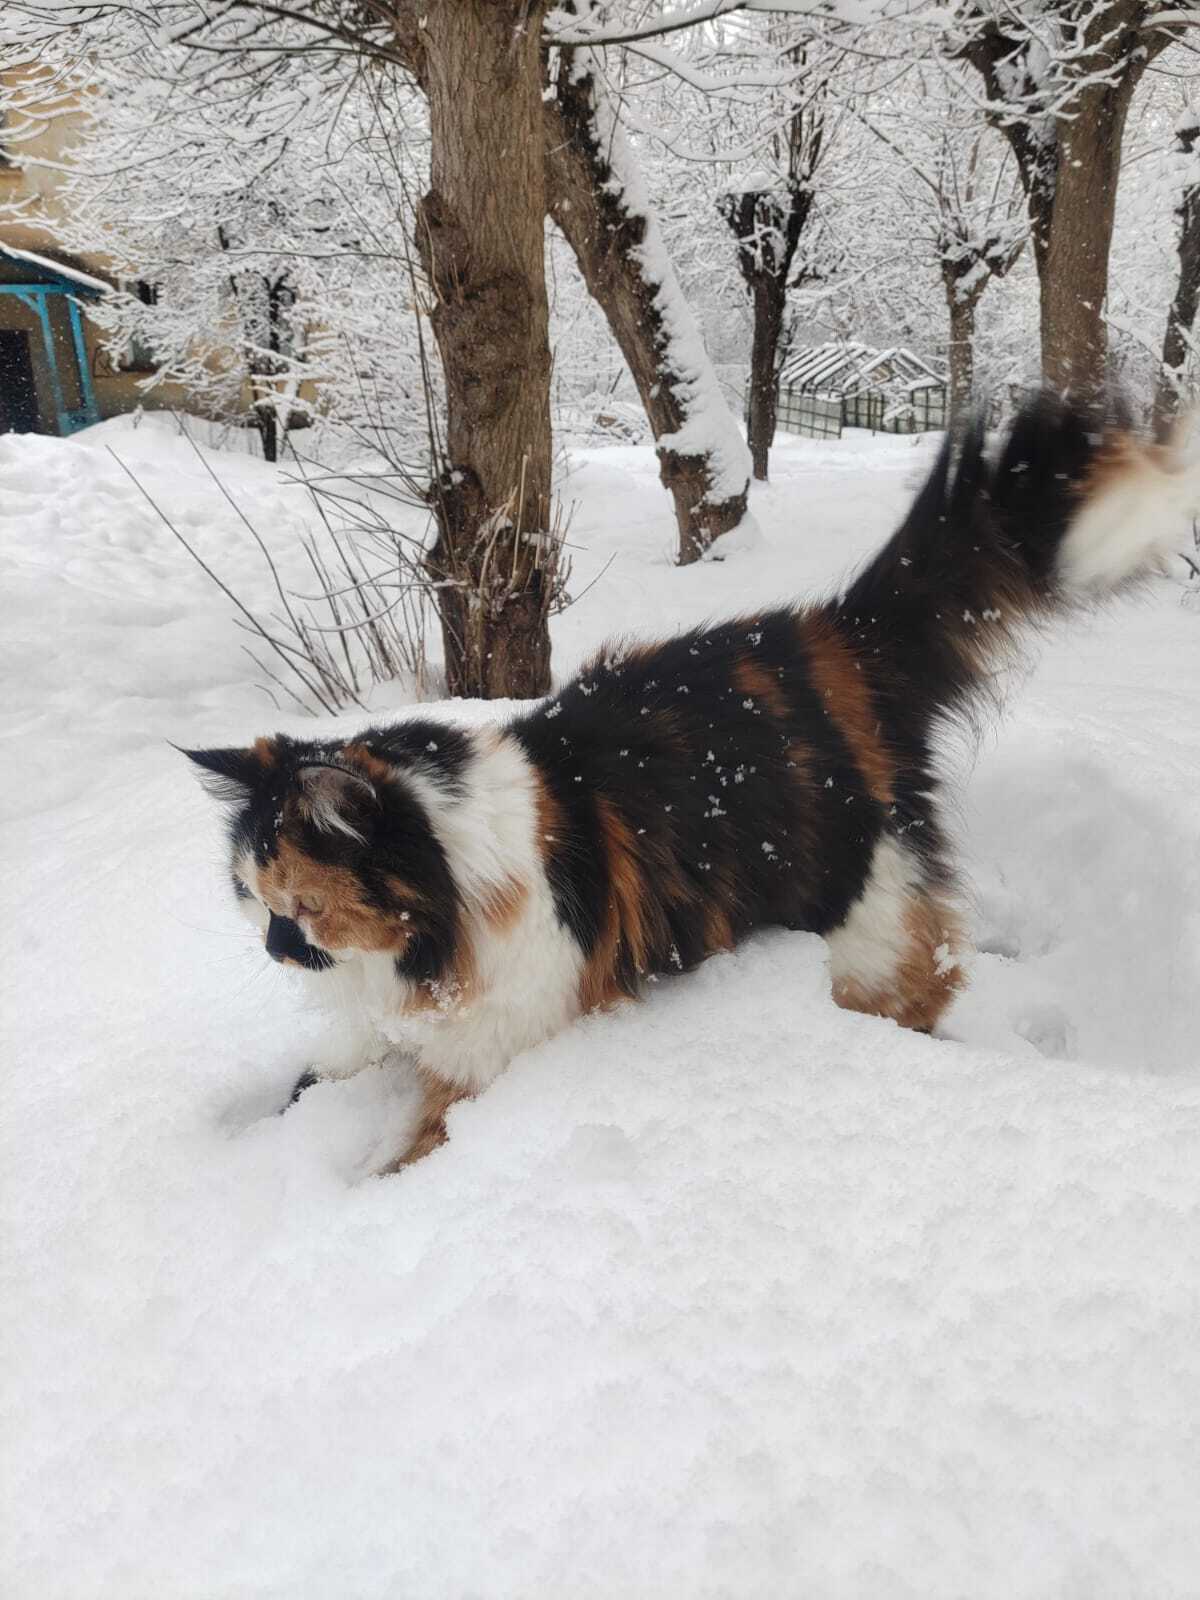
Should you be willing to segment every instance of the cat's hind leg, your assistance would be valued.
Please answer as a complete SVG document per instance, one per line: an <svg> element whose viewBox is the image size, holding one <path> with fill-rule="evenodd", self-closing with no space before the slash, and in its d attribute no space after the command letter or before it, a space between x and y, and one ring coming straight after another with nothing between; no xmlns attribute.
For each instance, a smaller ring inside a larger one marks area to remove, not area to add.
<svg viewBox="0 0 1200 1600"><path fill-rule="evenodd" d="M396 1173L426 1156L446 1142L448 1136L445 1118L450 1107L457 1101L473 1097L470 1090L448 1082L421 1067L419 1072L423 1085L423 1096L417 1120L404 1152L380 1170L380 1176Z"/></svg>
<svg viewBox="0 0 1200 1600"><path fill-rule="evenodd" d="M877 841L864 887L842 924L827 935L834 1000L842 1008L891 1018L904 1027L930 1032L964 981L958 959L962 946L961 923L943 872L934 883L926 864L900 840L889 833Z"/></svg>

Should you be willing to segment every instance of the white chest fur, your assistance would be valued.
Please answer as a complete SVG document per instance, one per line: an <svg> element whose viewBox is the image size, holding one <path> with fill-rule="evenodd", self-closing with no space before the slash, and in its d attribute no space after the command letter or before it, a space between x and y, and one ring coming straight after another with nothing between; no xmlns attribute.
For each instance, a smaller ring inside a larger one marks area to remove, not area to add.
<svg viewBox="0 0 1200 1600"><path fill-rule="evenodd" d="M421 772L404 778L422 801L453 872L463 908L461 977L423 986L398 979L390 956L345 953L334 971L304 975L313 1000L334 1017L339 1038L331 1070L341 1073L400 1048L438 1077L472 1092L485 1087L516 1054L559 1032L577 1015L582 954L559 922L542 858L535 780L519 747L500 732L477 733L474 754L464 769L459 793ZM493 914L499 897L512 907L503 918Z"/></svg>

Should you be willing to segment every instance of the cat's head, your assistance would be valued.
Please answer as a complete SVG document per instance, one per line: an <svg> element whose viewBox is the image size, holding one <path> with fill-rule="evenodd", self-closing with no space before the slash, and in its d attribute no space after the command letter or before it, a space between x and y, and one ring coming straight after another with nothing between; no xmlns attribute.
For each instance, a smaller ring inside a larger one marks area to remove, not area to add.
<svg viewBox="0 0 1200 1600"><path fill-rule="evenodd" d="M321 972L357 952L385 952L395 957L398 969L418 978L435 975L455 941L458 902L443 852L422 801L400 767L380 758L364 743L315 744L280 736L259 739L250 747L182 751L206 774L206 787L228 806L233 890L253 922L263 931L266 950L274 959Z"/></svg>

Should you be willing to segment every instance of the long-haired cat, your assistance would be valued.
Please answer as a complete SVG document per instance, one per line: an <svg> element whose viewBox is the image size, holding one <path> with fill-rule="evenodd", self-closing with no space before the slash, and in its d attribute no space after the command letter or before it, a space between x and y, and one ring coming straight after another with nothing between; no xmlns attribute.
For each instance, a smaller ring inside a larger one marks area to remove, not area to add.
<svg viewBox="0 0 1200 1600"><path fill-rule="evenodd" d="M1023 409L995 460L988 460L980 427L947 444L899 530L839 598L752 615L650 644L613 643L537 708L478 732L417 718L331 742L262 737L250 748L187 751L230 804L233 888L276 960L295 966L343 1021L348 1055L363 1065L403 1046L427 1084L423 1115L395 1166L417 1159L445 1139L445 1109L486 1086L517 1053L557 1033L582 1013L637 993L647 977L685 971L765 924L814 931L827 939L836 1003L929 1031L961 984L961 930L937 803L931 744L939 723L985 690L1023 626L1101 596L1152 569L1200 501L1198 472L1115 426L1094 435L1082 415L1043 396Z"/></svg>

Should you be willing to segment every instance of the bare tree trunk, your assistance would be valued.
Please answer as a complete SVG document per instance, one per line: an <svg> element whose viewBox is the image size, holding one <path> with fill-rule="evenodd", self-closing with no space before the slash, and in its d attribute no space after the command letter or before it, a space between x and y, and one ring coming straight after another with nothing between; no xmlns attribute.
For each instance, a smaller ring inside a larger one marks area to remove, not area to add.
<svg viewBox="0 0 1200 1600"><path fill-rule="evenodd" d="M1099 0L1073 35L1069 69L1082 79L1078 95L1050 121L1033 113L1021 120L1002 110L1020 94L1035 95L1038 86L1027 65L1032 41L989 21L962 52L981 74L995 110L992 120L1014 150L1025 191L1040 286L1042 370L1046 382L1085 401L1100 402L1106 381L1107 335L1104 313L1117 186L1125 121L1132 95L1148 62L1171 40L1167 31L1142 32L1143 8L1139 0Z"/></svg>
<svg viewBox="0 0 1200 1600"><path fill-rule="evenodd" d="M779 345L783 329L788 279L799 239L812 207L812 190L795 182L782 191L749 191L721 196L717 207L737 240L739 269L752 297L753 315L748 432L754 477L766 482L770 450L776 428Z"/></svg>
<svg viewBox="0 0 1200 1600"><path fill-rule="evenodd" d="M438 591L449 690L453 695L530 697L550 688L549 612L556 593L556 549L548 534L551 482L548 315L544 263L545 196L539 35L546 0L445 0L429 5L421 21L421 80L429 98L432 162L431 187L418 208L417 243L435 300L431 321L444 369L447 404L446 469L432 491L439 534L427 562Z"/></svg>
<svg viewBox="0 0 1200 1600"><path fill-rule="evenodd" d="M1168 314L1153 409L1154 436L1161 442L1168 440L1183 405L1182 375L1189 351L1191 334L1200 300L1200 181L1185 187L1177 212L1180 219L1179 272L1175 294ZM1179 129L1179 145L1182 153L1191 154L1200 135L1200 124Z"/></svg>
<svg viewBox="0 0 1200 1600"><path fill-rule="evenodd" d="M249 422L259 434L264 461L270 465L278 462L282 435L286 433L287 421L281 422L271 391L284 365L277 358L281 348L281 325L287 275L273 280L263 275L248 273L241 276L231 270L228 280L232 304L236 307L241 327L245 361L245 388L249 396ZM229 252L233 243L225 227L218 224L216 232L221 252ZM248 303L244 290L248 282L255 290Z"/></svg>
<svg viewBox="0 0 1200 1600"><path fill-rule="evenodd" d="M1100 401L1106 385L1108 342L1104 312L1124 125L1136 78L1131 70L1113 87L1102 84L1084 91L1076 103L1075 116L1060 127L1054 206L1044 268L1040 278L1042 371L1045 379L1053 388L1085 400Z"/></svg>
<svg viewBox="0 0 1200 1600"><path fill-rule="evenodd" d="M944 275L950 326L949 353L949 425L955 427L967 421L973 409L974 393L974 348L976 315L980 294L963 293L953 278Z"/></svg>
<svg viewBox="0 0 1200 1600"><path fill-rule="evenodd" d="M754 320L751 357L748 439L755 479L766 482L768 478L769 454L776 431L779 374L777 356L783 328L786 294L786 275L769 275L754 285Z"/></svg>
<svg viewBox="0 0 1200 1600"><path fill-rule="evenodd" d="M599 122L599 86L564 50L555 97L544 106L546 183L549 214L573 249L589 291L601 307L633 377L657 443L661 480L673 496L678 527L680 565L700 559L718 536L736 526L745 514L750 475L746 450L678 288L655 224L640 195L629 193L630 155L619 125Z"/></svg>
<svg viewBox="0 0 1200 1600"><path fill-rule="evenodd" d="M765 481L776 428L780 343L783 332L788 283L799 242L814 206L814 179L825 149L825 107L828 76L824 76L790 114L785 140L773 139L777 156L786 142L787 178L777 189L724 194L717 200L718 209L738 241L738 266L752 298L754 320L752 341L748 436L755 479ZM803 48L788 53L797 61L804 59Z"/></svg>
<svg viewBox="0 0 1200 1600"><path fill-rule="evenodd" d="M264 462L271 464L277 463L279 458L278 436L279 432L278 416L273 406L268 405L256 407L256 424L260 437Z"/></svg>

